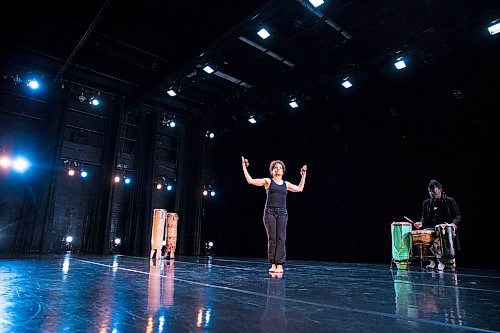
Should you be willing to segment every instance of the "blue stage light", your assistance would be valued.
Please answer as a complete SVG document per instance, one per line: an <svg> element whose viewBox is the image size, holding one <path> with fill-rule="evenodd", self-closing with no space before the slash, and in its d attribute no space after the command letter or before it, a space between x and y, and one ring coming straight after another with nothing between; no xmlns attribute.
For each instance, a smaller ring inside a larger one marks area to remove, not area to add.
<svg viewBox="0 0 500 333"><path fill-rule="evenodd" d="M31 165L30 162L23 157L17 157L12 163L12 168L16 171L20 173L24 173L30 166Z"/></svg>

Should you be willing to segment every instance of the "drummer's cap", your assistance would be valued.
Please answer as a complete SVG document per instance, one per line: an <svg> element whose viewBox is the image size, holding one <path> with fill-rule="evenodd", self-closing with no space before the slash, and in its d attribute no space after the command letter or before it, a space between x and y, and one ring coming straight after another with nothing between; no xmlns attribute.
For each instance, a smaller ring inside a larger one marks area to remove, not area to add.
<svg viewBox="0 0 500 333"><path fill-rule="evenodd" d="M434 190L432 189L437 188L442 189L442 187L441 183L440 183L436 180L432 180L429 182L428 189L430 190Z"/></svg>

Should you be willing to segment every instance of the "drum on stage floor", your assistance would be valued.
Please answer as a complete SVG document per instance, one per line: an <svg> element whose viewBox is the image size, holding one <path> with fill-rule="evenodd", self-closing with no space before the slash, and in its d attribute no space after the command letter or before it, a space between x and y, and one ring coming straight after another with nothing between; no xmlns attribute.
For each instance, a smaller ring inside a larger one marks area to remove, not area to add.
<svg viewBox="0 0 500 333"><path fill-rule="evenodd" d="M150 258L156 255L156 259L159 259L161 253L161 249L163 244L163 240L165 220L167 212L167 210L163 209L153 209L153 220L151 240L151 251Z"/></svg>
<svg viewBox="0 0 500 333"><path fill-rule="evenodd" d="M407 222L394 222L391 224L392 246L392 260L396 265L398 269L407 269L410 260L411 254L412 239L411 234L412 224Z"/></svg>
<svg viewBox="0 0 500 333"><path fill-rule="evenodd" d="M455 258L455 254L454 239L455 235L454 228L454 224L439 224L435 226L436 237L439 237L441 242L442 260L448 264L452 263Z"/></svg>
<svg viewBox="0 0 500 333"><path fill-rule="evenodd" d="M179 220L178 214L174 213L167 213L166 221L166 248L165 252L170 253L170 257L171 259L175 257L176 244L177 240L177 232L178 218Z"/></svg>

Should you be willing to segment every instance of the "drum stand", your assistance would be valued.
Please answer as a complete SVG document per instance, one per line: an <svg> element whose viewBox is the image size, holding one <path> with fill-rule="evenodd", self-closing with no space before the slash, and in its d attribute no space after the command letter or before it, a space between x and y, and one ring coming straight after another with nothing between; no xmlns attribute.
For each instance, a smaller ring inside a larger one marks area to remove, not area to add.
<svg viewBox="0 0 500 333"><path fill-rule="evenodd" d="M424 256L424 246L429 247L433 245L425 245L420 243L418 244L412 244L418 248L418 257L415 257L419 259L420 263L420 268L421 272L423 270L423 266L424 260L435 258L435 256L434 255L430 255ZM430 252L430 247L429 250Z"/></svg>

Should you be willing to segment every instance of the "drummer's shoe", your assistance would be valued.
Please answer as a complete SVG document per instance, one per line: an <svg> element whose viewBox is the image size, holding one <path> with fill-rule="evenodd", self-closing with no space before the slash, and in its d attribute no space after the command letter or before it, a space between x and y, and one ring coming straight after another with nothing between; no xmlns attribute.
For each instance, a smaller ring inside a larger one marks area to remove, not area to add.
<svg viewBox="0 0 500 333"><path fill-rule="evenodd" d="M445 268L445 264L443 262L439 261L438 264L438 269L439 271L443 271Z"/></svg>
<svg viewBox="0 0 500 333"><path fill-rule="evenodd" d="M434 261L430 261L429 266L428 264L425 268L429 270L433 270L436 266L435 262Z"/></svg>

